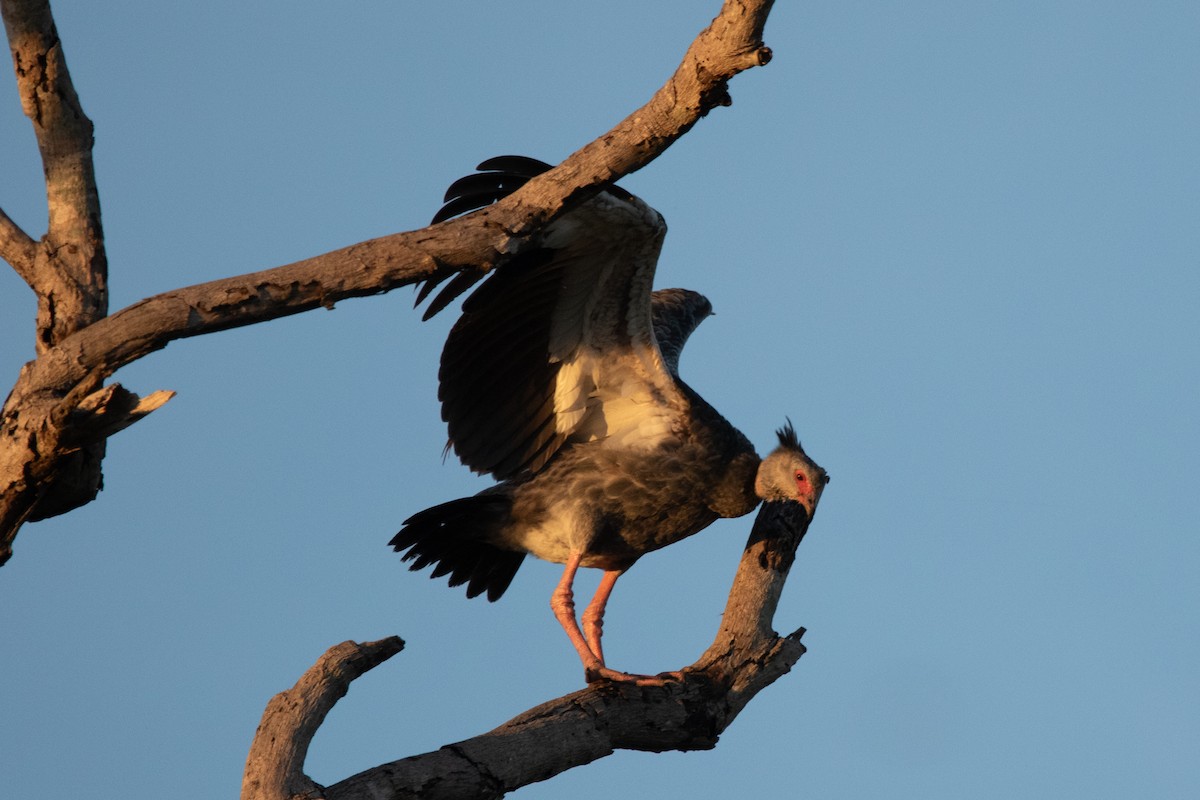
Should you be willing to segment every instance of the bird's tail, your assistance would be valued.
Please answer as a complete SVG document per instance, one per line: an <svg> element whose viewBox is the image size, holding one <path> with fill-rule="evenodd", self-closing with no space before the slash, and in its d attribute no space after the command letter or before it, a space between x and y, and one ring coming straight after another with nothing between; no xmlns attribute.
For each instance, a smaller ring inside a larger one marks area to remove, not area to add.
<svg viewBox="0 0 1200 800"><path fill-rule="evenodd" d="M507 523L511 507L511 498L498 494L482 494L447 502L417 513L404 522L404 526L389 543L397 552L403 552L402 561L411 561L410 570L416 571L436 563L431 579L448 575L451 587L467 584L467 596L472 599L486 591L489 602L499 599L507 589L524 559L525 553L502 549L490 543L496 539L500 527Z"/></svg>

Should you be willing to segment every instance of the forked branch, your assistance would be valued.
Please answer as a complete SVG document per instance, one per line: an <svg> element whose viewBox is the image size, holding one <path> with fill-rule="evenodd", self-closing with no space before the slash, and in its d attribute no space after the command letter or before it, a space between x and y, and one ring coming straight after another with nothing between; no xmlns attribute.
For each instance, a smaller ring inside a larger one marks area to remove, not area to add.
<svg viewBox="0 0 1200 800"><path fill-rule="evenodd" d="M654 751L710 749L753 696L791 669L806 649L800 642L803 628L783 638L773 631L772 620L798 546L810 523L802 506L795 503L769 503L760 508L736 575L719 631L713 643L695 664L682 670L682 679L657 688L602 682L531 709L490 732L423 754L380 765L322 789L303 774L303 756L328 708L325 703L344 694L344 672L331 669L329 662L359 657L351 642L332 648L294 687L271 701L252 747L241 800L275 800L300 796L330 800L379 800L421 797L425 800L494 799L518 788L609 755L617 749Z"/></svg>
<svg viewBox="0 0 1200 800"><path fill-rule="evenodd" d="M285 266L165 292L103 317L107 299L98 201L93 184L76 180L90 169L90 127L73 91L24 93L36 101L37 118L73 123L79 152L43 149L52 213L62 184L76 187L60 209L63 219L79 222L76 239L89 245L95 257L79 286L79 323L63 335L55 322L40 322L39 357L24 367L0 416L0 565L11 555L11 542L24 521L70 510L94 497L104 442L70 430L79 402L99 391L116 370L176 339L262 322L357 297L384 292L448 270L490 269L530 244L540 228L606 183L647 165L715 106L728 104L727 80L745 69L766 63L770 56L761 39L771 0L727 0L717 18L692 43L675 73L651 100L604 135L501 202L466 217L419 230L379 238ZM0 0L14 53L32 40L43 58L51 58L65 77L65 63L46 0ZM40 294L43 275L17 227L0 222L0 251ZM64 492L60 478L72 459L94 466L93 483ZM50 170L49 158L75 165L74 170ZM54 213L44 244L55 238Z"/></svg>

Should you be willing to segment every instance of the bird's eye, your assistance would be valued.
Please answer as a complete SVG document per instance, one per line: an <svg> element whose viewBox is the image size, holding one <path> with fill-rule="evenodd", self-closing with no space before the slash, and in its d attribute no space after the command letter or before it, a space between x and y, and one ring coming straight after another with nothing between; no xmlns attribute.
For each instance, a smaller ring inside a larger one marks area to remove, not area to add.
<svg viewBox="0 0 1200 800"><path fill-rule="evenodd" d="M807 475L802 471L795 471L795 480L799 486L803 486L807 485L808 481Z"/></svg>

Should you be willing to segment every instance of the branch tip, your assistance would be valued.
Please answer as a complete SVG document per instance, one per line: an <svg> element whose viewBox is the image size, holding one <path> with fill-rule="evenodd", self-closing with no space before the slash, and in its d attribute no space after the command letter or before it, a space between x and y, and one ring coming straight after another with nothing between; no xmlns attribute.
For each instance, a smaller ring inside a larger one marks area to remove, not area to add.
<svg viewBox="0 0 1200 800"><path fill-rule="evenodd" d="M76 447L107 438L135 423L162 406L176 395L175 391L159 390L141 398L117 383L113 383L84 398L68 416L67 426L63 434L62 441L65 446Z"/></svg>
<svg viewBox="0 0 1200 800"><path fill-rule="evenodd" d="M303 797L322 798L328 794L302 771L311 741L330 710L347 692L351 682L401 651L405 643L397 636L389 636L380 640L369 642L346 641L329 648L299 679L294 686L275 695L268 703L251 746L243 777L242 800L259 800Z"/></svg>
<svg viewBox="0 0 1200 800"><path fill-rule="evenodd" d="M37 287L37 275L35 267L37 243L0 208L0 257L9 263L22 279L36 291Z"/></svg>

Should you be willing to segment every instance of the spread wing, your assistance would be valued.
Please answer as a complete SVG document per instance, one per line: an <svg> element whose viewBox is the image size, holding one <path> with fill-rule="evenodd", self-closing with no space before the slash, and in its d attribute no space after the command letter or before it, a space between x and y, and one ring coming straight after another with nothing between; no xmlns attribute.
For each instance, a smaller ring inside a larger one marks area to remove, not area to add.
<svg viewBox="0 0 1200 800"><path fill-rule="evenodd" d="M538 245L493 271L463 304L461 316L449 334L441 359L439 397L454 451L468 467L504 479L540 469L567 443L603 439L617 447L654 448L677 436L689 405L673 374L682 340L708 312L706 300L682 302L675 295L656 303L652 314L651 285L666 226L659 214L640 200L614 185L547 226ZM453 183L435 222L495 202L550 166L532 159L506 155L480 164L481 172ZM482 277L483 273L458 273L432 301L426 316L436 313ZM664 355L655 338L658 330L672 341ZM683 312L694 314L704 311L692 324L677 319ZM436 284L425 284L417 302L429 296Z"/></svg>
<svg viewBox="0 0 1200 800"><path fill-rule="evenodd" d="M683 346L699 324L713 312L710 300L695 291L677 288L658 290L651 294L651 317L655 338L667 368L674 377L678 379L678 362Z"/></svg>

